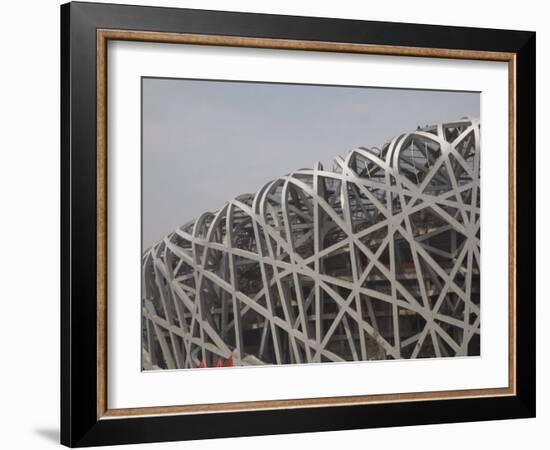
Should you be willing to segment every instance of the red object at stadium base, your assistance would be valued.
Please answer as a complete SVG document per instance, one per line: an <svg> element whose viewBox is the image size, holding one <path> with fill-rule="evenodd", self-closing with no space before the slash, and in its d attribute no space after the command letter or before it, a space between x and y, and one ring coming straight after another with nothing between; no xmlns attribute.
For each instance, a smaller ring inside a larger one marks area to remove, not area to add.
<svg viewBox="0 0 550 450"><path fill-rule="evenodd" d="M233 367L234 365L234 361L232 356L230 356L230 357L222 361L222 359L217 359L213 367L217 368L224 367ZM198 367L199 368L207 368L207 367L206 363L202 360L200 360Z"/></svg>
<svg viewBox="0 0 550 450"><path fill-rule="evenodd" d="M229 358L224 361L223 366L226 367L232 367L234 364L233 358L231 355Z"/></svg>

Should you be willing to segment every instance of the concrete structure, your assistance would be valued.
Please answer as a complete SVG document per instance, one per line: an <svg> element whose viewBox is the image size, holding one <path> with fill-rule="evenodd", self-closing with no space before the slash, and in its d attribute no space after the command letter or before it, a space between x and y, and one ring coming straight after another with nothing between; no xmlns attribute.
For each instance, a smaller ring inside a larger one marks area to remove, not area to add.
<svg viewBox="0 0 550 450"><path fill-rule="evenodd" d="M479 191L480 157L479 120L465 118L456 122L424 127L396 137L380 149L358 148L336 159L332 170L325 170L319 162L310 169L301 169L266 184L254 194L241 195L214 212L207 212L171 233L143 254L142 270L143 369L208 367L257 364L274 364L479 355L480 329L480 195Z"/></svg>

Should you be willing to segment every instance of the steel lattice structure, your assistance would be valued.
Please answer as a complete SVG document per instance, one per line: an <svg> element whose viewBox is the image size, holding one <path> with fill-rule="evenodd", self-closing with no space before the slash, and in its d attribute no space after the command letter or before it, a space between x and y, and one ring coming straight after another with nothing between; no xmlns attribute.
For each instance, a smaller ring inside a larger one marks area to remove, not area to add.
<svg viewBox="0 0 550 450"><path fill-rule="evenodd" d="M254 194L239 195L216 212L207 212L170 234L143 254L142 267L143 363L144 369L207 367L223 365L276 364L473 355L479 355L480 317L480 191L480 128L478 119L464 119L456 122L425 127L396 137L380 149L357 148L349 152L345 158L337 157L333 170L327 170L319 163L269 182Z"/></svg>

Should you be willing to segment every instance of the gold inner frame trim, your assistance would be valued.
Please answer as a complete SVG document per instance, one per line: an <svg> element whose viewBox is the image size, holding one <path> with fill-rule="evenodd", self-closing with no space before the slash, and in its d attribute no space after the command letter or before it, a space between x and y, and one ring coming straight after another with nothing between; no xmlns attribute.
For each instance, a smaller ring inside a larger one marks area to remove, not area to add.
<svg viewBox="0 0 550 450"><path fill-rule="evenodd" d="M512 396L516 394L516 228L515 141L516 119L516 53L452 49L396 46L334 42L257 38L233 36L189 34L106 29L97 29L97 90L96 94L97 108L97 301L97 419L112 419L124 417L227 412L255 410L303 408L430 400L441 400L482 397ZM107 238L107 46L109 40L241 47L368 54L399 56L481 60L507 62L509 78L508 176L509 198L508 244L509 248L509 296L508 387L494 388L386 394L239 402L109 409L107 403Z"/></svg>

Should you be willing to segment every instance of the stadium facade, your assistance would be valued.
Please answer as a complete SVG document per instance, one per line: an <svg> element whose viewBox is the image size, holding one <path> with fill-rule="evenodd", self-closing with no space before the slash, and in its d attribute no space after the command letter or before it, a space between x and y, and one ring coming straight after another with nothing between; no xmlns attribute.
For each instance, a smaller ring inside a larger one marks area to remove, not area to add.
<svg viewBox="0 0 550 450"><path fill-rule="evenodd" d="M396 137L381 148L356 148L343 157L336 157L331 171L317 163L310 169L301 169L267 183L254 194L245 194L227 202L220 210L205 213L174 231L142 254L142 292L143 368L147 370L246 365L308 363L480 355L480 120L467 118L455 122L423 127Z"/></svg>

